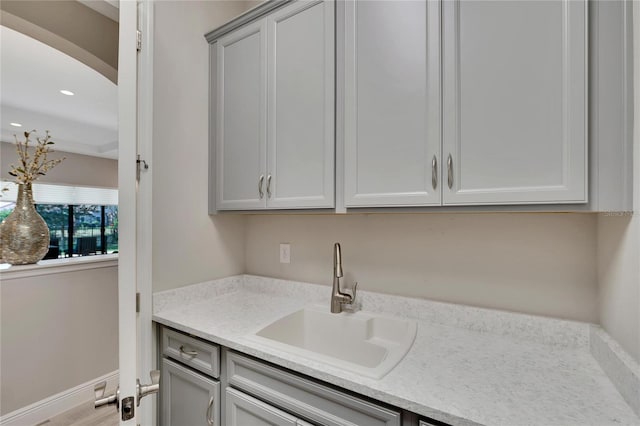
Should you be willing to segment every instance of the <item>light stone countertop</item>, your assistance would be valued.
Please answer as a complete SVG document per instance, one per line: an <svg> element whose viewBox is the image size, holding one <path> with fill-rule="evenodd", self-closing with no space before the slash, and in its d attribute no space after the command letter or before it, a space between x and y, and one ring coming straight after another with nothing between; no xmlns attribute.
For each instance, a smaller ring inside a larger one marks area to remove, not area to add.
<svg viewBox="0 0 640 426"><path fill-rule="evenodd" d="M328 302L331 288L251 276L240 276L154 294L154 321L309 376L410 411L454 425L571 426L640 425L640 419L627 404L590 353L588 347L589 324L570 322L370 293L361 292L363 310L397 314L418 319L417 336L411 349L395 368L380 380L365 378L322 363L267 347L246 338L272 322L311 304ZM436 320L431 317L435 312L440 315Z"/></svg>

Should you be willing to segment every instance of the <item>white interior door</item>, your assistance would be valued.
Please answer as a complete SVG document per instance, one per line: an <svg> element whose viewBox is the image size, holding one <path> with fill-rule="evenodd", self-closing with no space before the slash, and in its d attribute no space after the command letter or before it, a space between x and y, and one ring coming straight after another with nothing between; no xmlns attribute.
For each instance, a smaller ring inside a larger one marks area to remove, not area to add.
<svg viewBox="0 0 640 426"><path fill-rule="evenodd" d="M119 105L119 264L118 280L119 296L119 416L121 425L146 425L155 424L155 398L151 397L138 402L137 378L144 385L150 382L149 372L154 368L154 347L151 316L151 252L150 247L151 225L151 170L135 166L139 155L142 160L151 159L152 97L152 42L153 3L146 0L120 0L118 89ZM143 38L142 48L138 51L138 29ZM139 293L139 313L136 308L136 293Z"/></svg>
<svg viewBox="0 0 640 426"><path fill-rule="evenodd" d="M136 200L137 196L136 173L137 131L137 2L133 0L120 1L118 80L119 148L118 178L119 182L119 258L118 283L119 321L119 388L120 424L133 426L137 424L136 414L137 344L136 287ZM130 408L126 407L127 398L133 398L131 417L127 419L126 413Z"/></svg>
<svg viewBox="0 0 640 426"><path fill-rule="evenodd" d="M136 285L139 301L137 316L137 365L138 377L143 384L150 383L150 371L160 368L156 363L156 351L157 345L152 320L152 177L152 168L149 163L152 156L153 102L153 39L154 1L138 0L138 26L142 39L141 46L137 54L137 91L138 95L137 104L137 154L149 168L139 166L137 185L136 237ZM151 396L143 399L137 409L137 425L157 425L156 411L159 396Z"/></svg>

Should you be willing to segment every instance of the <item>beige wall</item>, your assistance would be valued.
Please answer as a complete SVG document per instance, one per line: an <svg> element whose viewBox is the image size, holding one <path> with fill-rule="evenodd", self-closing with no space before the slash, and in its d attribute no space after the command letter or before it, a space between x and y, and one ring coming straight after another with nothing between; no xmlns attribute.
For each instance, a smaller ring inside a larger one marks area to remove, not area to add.
<svg viewBox="0 0 640 426"><path fill-rule="evenodd" d="M154 292L244 272L244 221L242 217L224 216L209 217L207 211L208 175L208 71L209 49L204 34L244 11L248 5L241 1L168 1L155 3L154 74L153 172L153 280Z"/></svg>
<svg viewBox="0 0 640 426"><path fill-rule="evenodd" d="M614 216L603 214L598 217L598 262L599 294L599 313L601 325L640 363L640 132L636 123L634 141L634 216ZM640 52L636 47L634 56L635 122L640 124ZM634 28L640 28L640 8L634 7ZM634 45L640 45L640 32L634 32Z"/></svg>
<svg viewBox="0 0 640 426"><path fill-rule="evenodd" d="M39 177L38 182L47 182L51 183L112 188L118 188L118 176L117 174L118 164L117 160L96 157L65 152L60 151L49 155L51 159L62 157L67 157L64 161L49 172L45 176ZM6 142L0 142L0 176L3 179L10 179L8 172L12 163L17 164L18 160L14 145Z"/></svg>
<svg viewBox="0 0 640 426"><path fill-rule="evenodd" d="M332 274L332 246L334 242L342 242L344 268L348 281L357 280L361 289L549 316L597 322L596 243L596 216L587 214L372 214L341 216L248 216L246 232L246 271L250 273L330 285ZM279 245L282 241L291 243L291 264L279 264Z"/></svg>
<svg viewBox="0 0 640 426"><path fill-rule="evenodd" d="M117 266L103 268L15 279L0 278L0 360L0 416L118 369L118 346Z"/></svg>

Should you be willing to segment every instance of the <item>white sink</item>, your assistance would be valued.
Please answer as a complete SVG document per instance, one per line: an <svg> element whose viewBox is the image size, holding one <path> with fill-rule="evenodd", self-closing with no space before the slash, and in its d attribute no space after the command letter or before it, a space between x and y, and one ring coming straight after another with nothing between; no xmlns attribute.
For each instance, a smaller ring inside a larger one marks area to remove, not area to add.
<svg viewBox="0 0 640 426"><path fill-rule="evenodd" d="M415 321L379 315L369 312L331 314L328 307L312 306L295 312L272 323L253 335L251 339L270 347L318 361L327 363L348 371L377 379L381 378L397 365L411 347L416 335L417 325Z"/></svg>

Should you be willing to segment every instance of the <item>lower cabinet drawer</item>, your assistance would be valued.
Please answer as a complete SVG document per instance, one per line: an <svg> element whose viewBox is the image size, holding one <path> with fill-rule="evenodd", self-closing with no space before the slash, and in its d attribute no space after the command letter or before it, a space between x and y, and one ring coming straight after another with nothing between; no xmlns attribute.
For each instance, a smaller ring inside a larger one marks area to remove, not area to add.
<svg viewBox="0 0 640 426"><path fill-rule="evenodd" d="M226 355L228 384L235 388L243 391L261 400L318 425L335 426L401 426L401 415L400 411L387 408L336 390L288 372L234 352L228 351Z"/></svg>
<svg viewBox="0 0 640 426"><path fill-rule="evenodd" d="M424 420L420 420L419 425L420 426L452 426L445 423L433 420L428 420L422 419Z"/></svg>
<svg viewBox="0 0 640 426"><path fill-rule="evenodd" d="M220 411L220 383L168 359L162 359L161 374L161 426L221 426Z"/></svg>
<svg viewBox="0 0 640 426"><path fill-rule="evenodd" d="M297 426L297 418L282 411L261 401L232 388L226 388L226 426Z"/></svg>
<svg viewBox="0 0 640 426"><path fill-rule="evenodd" d="M217 345L203 341L179 332L163 327L162 330L162 353L167 356L215 378L219 378L220 368L220 357L219 353L220 349Z"/></svg>

